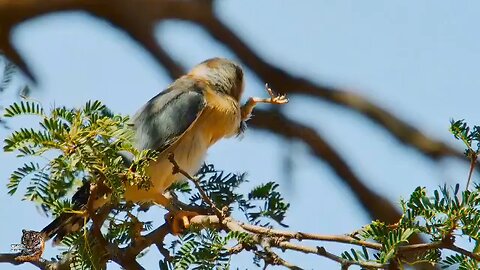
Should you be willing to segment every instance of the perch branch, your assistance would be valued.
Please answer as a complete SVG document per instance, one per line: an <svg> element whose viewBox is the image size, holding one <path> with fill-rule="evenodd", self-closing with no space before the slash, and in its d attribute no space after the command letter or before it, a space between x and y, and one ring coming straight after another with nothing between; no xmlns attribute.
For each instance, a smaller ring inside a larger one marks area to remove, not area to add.
<svg viewBox="0 0 480 270"><path fill-rule="evenodd" d="M197 178L188 174L185 170L181 169L176 161L173 153L170 153L168 156L169 161L172 163L173 167L173 174L181 173L185 178L186 178L192 181L199 192L203 200L213 209L215 214L220 217L224 215L221 209L217 208L215 204L207 195L204 189L201 187L200 182Z"/></svg>

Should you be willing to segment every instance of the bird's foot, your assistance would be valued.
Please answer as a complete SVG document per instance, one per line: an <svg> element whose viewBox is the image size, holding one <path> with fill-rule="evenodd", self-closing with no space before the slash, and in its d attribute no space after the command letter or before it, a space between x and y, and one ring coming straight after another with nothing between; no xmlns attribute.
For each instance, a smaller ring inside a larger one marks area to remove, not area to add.
<svg viewBox="0 0 480 270"><path fill-rule="evenodd" d="M182 233L190 227L190 219L200 214L192 211L180 210L179 211L175 211L174 213L171 212L167 213L165 217L166 221L170 223L171 227L172 234L177 235L181 234Z"/></svg>
<svg viewBox="0 0 480 270"><path fill-rule="evenodd" d="M266 98L250 97L247 102L246 104L241 107L241 117L242 121L245 121L249 119L254 108L258 103L264 103L278 105L286 104L289 101L286 95L276 95L273 91L268 85L269 84L265 84L265 89L269 95L270 97L271 98Z"/></svg>
<svg viewBox="0 0 480 270"><path fill-rule="evenodd" d="M274 93L272 89L267 85L269 84L265 84L265 89L269 95L270 97L270 99L262 99L263 104L264 103L277 104L285 104L289 101L286 95L278 95Z"/></svg>

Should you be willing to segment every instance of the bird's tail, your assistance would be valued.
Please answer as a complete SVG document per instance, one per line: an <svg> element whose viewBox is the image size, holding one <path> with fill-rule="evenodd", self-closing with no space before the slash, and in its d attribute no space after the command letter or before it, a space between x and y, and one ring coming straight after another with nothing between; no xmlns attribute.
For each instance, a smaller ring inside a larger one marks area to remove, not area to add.
<svg viewBox="0 0 480 270"><path fill-rule="evenodd" d="M77 213L64 213L62 214L45 227L43 228L41 232L44 236L45 241L54 238L54 244L59 244L65 236L71 233L76 232L83 228L83 227L89 219L87 211L85 211L90 196L91 188L91 184L88 180L79 188L72 198L73 209L74 211L83 212L83 214Z"/></svg>
<svg viewBox="0 0 480 270"><path fill-rule="evenodd" d="M41 230L45 240L47 241L53 238L54 240L54 244L59 244L66 235L81 230L90 218L88 215L87 207L92 191L96 191L92 193L97 197L91 199L95 200L92 203L93 210L95 211L105 205L109 200L110 190L104 185L91 183L90 181L86 181L77 191L72 197L73 211L69 213L64 213L62 214ZM123 160L126 166L130 166L134 157L131 153L124 151L120 151L119 153Z"/></svg>

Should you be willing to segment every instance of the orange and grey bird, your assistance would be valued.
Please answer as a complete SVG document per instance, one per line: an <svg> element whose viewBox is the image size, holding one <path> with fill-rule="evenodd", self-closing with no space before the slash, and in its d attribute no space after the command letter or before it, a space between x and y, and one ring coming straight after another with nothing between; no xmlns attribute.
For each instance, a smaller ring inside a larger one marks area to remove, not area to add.
<svg viewBox="0 0 480 270"><path fill-rule="evenodd" d="M249 98L245 105L241 106L240 101L244 88L244 76L241 66L227 59L219 58L212 58L197 65L187 74L177 79L165 90L161 92L145 104L132 118L132 122L135 133L135 145L139 150L150 149L156 150L160 153L156 161L152 162L147 169L147 173L151 180L151 187L147 190L134 186L126 185L124 197L127 201L138 202L153 202L168 208L172 202L164 194L167 188L176 181L183 180L184 176L172 173L173 165L168 159L168 155L172 152L180 168L191 175L197 172L204 160L208 148L223 138L230 137L240 133L245 122L250 116L253 109L257 103L283 104L289 100L284 96L275 96L267 86L270 98ZM42 230L48 240L56 235L56 242L62 238L67 233L78 230L84 223L84 217L66 212ZM178 211L175 215L173 222L174 233L181 231L183 221L183 227L188 226L188 219L197 214L189 211ZM88 184L79 189L73 199L76 208L81 209L85 207L90 194L90 185ZM107 200L103 199L103 202L96 203L98 207Z"/></svg>

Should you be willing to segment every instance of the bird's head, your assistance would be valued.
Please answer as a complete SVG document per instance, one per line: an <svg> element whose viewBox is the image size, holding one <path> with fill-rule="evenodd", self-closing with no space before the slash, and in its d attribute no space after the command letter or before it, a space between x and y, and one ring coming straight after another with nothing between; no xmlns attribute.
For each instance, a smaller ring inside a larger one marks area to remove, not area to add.
<svg viewBox="0 0 480 270"><path fill-rule="evenodd" d="M188 74L192 76L205 81L217 91L233 97L235 100L239 101L244 89L243 69L233 61L223 58L211 58L195 66Z"/></svg>

